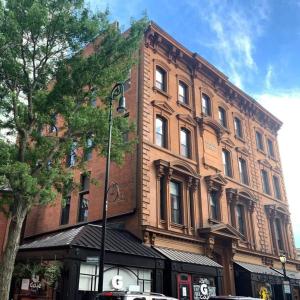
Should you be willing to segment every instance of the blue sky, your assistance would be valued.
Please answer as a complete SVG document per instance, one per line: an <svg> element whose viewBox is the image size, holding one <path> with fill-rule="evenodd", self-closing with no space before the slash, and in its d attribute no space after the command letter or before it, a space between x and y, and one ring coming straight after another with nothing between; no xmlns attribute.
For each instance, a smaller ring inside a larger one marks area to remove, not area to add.
<svg viewBox="0 0 300 300"><path fill-rule="evenodd" d="M118 20L125 30L129 25L131 17L137 19L146 11L149 18L154 21L168 33L190 50L199 54L227 75L231 81L258 101L285 123L278 135L287 193L289 200L296 246L300 248L300 220L298 216L300 209L300 200L297 189L299 176L296 172L300 167L298 119L300 115L300 0L250 0L246 1L234 0L159 0L144 1L140 0L87 0L93 10L97 9L102 10L109 8L112 20Z"/></svg>

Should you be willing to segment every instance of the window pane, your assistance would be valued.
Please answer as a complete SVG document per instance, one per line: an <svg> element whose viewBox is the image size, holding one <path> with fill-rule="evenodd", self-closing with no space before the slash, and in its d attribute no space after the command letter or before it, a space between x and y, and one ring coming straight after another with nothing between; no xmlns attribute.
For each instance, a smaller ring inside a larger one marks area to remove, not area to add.
<svg viewBox="0 0 300 300"><path fill-rule="evenodd" d="M65 201L65 205L66 206L62 207L61 218L61 220L60 224L63 225L64 225L69 223L69 219L70 203L70 198L72 197L68 196Z"/></svg>
<svg viewBox="0 0 300 300"><path fill-rule="evenodd" d="M166 147L166 121L161 118L157 117L156 120L156 139L155 141L156 145L160 146L161 147Z"/></svg>
<svg viewBox="0 0 300 300"><path fill-rule="evenodd" d="M218 201L218 195L217 191L211 191L209 195L210 204L211 218L217 220L219 219L219 215L218 210L219 212Z"/></svg>
<svg viewBox="0 0 300 300"><path fill-rule="evenodd" d="M179 101L183 103L187 104L187 87L184 83L180 82L179 83L179 87L178 85L179 92L178 90L179 96Z"/></svg>
<svg viewBox="0 0 300 300"><path fill-rule="evenodd" d="M256 132L256 138L257 148L261 150L265 150L264 149L263 139L262 136L260 132Z"/></svg>
<svg viewBox="0 0 300 300"><path fill-rule="evenodd" d="M181 143L180 151L181 155L186 157L190 157L190 136L188 131L183 129L182 129L180 133L180 145Z"/></svg>
<svg viewBox="0 0 300 300"><path fill-rule="evenodd" d="M275 222L275 236L279 250L283 251L285 250L284 247L282 232L281 224L279 219L276 219Z"/></svg>
<svg viewBox="0 0 300 300"><path fill-rule="evenodd" d="M270 195L271 194L270 189L269 180L267 171L263 170L261 170L262 181L263 185L263 192Z"/></svg>
<svg viewBox="0 0 300 300"><path fill-rule="evenodd" d="M244 207L241 205L237 205L237 227L238 231L244 235L245 235L245 228L244 211Z"/></svg>
<svg viewBox="0 0 300 300"><path fill-rule="evenodd" d="M88 219L88 197L87 199L88 194L80 194L79 208L78 221L79 222L86 222Z"/></svg>
<svg viewBox="0 0 300 300"><path fill-rule="evenodd" d="M241 120L237 118L234 118L234 122L235 132L237 136L241 138L243 137L242 128Z"/></svg>
<svg viewBox="0 0 300 300"><path fill-rule="evenodd" d="M155 84L157 88L162 90L165 91L166 91L165 78L165 71L162 69L158 67L156 69L156 75L155 82L156 82Z"/></svg>
<svg viewBox="0 0 300 300"><path fill-rule="evenodd" d="M219 120L220 124L224 127L227 127L226 112L222 107L219 107Z"/></svg>
<svg viewBox="0 0 300 300"><path fill-rule="evenodd" d="M170 187L171 205L171 218L172 222L179 224L182 224L182 220L181 203L181 184L175 181L171 181L170 183Z"/></svg>
<svg viewBox="0 0 300 300"><path fill-rule="evenodd" d="M165 220L165 209L166 205L165 201L166 197L165 178L163 175L161 178L160 176L160 216L161 220Z"/></svg>
<svg viewBox="0 0 300 300"><path fill-rule="evenodd" d="M275 157L274 149L272 140L269 139L267 140L268 144L268 150L269 154L271 157Z"/></svg>
<svg viewBox="0 0 300 300"><path fill-rule="evenodd" d="M282 199L281 194L280 184L279 179L277 176L273 176L273 182L274 188L275 198L279 200L281 200Z"/></svg>
<svg viewBox="0 0 300 300"><path fill-rule="evenodd" d="M232 177L232 171L231 162L230 153L226 150L224 149L222 152L222 157L224 169L224 174L227 176Z"/></svg>
<svg viewBox="0 0 300 300"><path fill-rule="evenodd" d="M207 95L203 94L202 95L202 112L205 116L206 115L210 116L211 114L211 104L210 99Z"/></svg>
<svg viewBox="0 0 300 300"><path fill-rule="evenodd" d="M248 177L246 161L244 159L240 158L239 161L239 165L240 179L242 183L247 185L249 184L249 180Z"/></svg>

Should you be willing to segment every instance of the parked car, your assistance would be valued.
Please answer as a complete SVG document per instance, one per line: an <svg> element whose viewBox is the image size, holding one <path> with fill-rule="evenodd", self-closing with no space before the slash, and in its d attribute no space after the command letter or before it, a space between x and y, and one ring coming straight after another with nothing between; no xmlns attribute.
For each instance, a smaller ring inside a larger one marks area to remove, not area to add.
<svg viewBox="0 0 300 300"><path fill-rule="evenodd" d="M233 299L240 300L262 300L258 298L247 297L243 296L212 296L208 299L211 300L215 299L224 300L231 300L229 299L235 300Z"/></svg>
<svg viewBox="0 0 300 300"><path fill-rule="evenodd" d="M96 296L95 300L178 300L178 299L171 297L166 296L162 294L154 293L133 292L121 291L106 291L101 293Z"/></svg>

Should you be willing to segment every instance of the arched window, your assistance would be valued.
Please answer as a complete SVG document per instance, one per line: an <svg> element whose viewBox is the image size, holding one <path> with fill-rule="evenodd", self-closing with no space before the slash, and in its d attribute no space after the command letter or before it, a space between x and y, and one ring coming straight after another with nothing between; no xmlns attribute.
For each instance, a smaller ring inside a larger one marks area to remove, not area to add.
<svg viewBox="0 0 300 300"><path fill-rule="evenodd" d="M281 222L279 218L276 218L275 221L275 238L277 246L280 252L285 250L283 238Z"/></svg>
<svg viewBox="0 0 300 300"><path fill-rule="evenodd" d="M220 219L219 212L219 198L218 191L213 191L215 190L211 191L210 191L209 195L210 213L210 217L214 220L218 220Z"/></svg>
<svg viewBox="0 0 300 300"><path fill-rule="evenodd" d="M211 102L210 98L206 94L202 94L202 113L207 116L211 116Z"/></svg>
<svg viewBox="0 0 300 300"><path fill-rule="evenodd" d="M242 123L240 119L236 117L234 119L234 123L235 135L239 138L243 138L243 132Z"/></svg>
<svg viewBox="0 0 300 300"><path fill-rule="evenodd" d="M274 194L276 199L281 200L282 198L281 193L280 182L278 177L274 175L273 176L273 182Z"/></svg>
<svg viewBox="0 0 300 300"><path fill-rule="evenodd" d="M249 180L247 166L246 160L242 158L239 158L239 166L240 180L243 184L248 185L249 185Z"/></svg>
<svg viewBox="0 0 300 300"><path fill-rule="evenodd" d="M155 87L161 90L166 92L167 91L166 76L166 71L160 67L158 66L156 66L155 81Z"/></svg>
<svg viewBox="0 0 300 300"><path fill-rule="evenodd" d="M219 116L219 123L225 128L227 128L227 118L226 111L223 107L219 107L219 112L218 110Z"/></svg>
<svg viewBox="0 0 300 300"><path fill-rule="evenodd" d="M167 122L163 117L159 116L157 116L155 122L155 144L161 147L166 148L167 148Z"/></svg>
<svg viewBox="0 0 300 300"><path fill-rule="evenodd" d="M264 151L264 147L263 138L262 134L260 132L256 131L256 140L257 148L262 151Z"/></svg>
<svg viewBox="0 0 300 300"><path fill-rule="evenodd" d="M269 195L271 194L270 186L269 181L269 176L267 171L265 170L261 170L262 184L263 188L263 192Z"/></svg>
<svg viewBox="0 0 300 300"><path fill-rule="evenodd" d="M191 156L191 148L190 133L187 129L183 128L181 128L180 133L180 154L185 157L190 158Z"/></svg>
<svg viewBox="0 0 300 300"><path fill-rule="evenodd" d="M184 82L180 81L179 80L178 89L178 99L180 103L188 104L188 87Z"/></svg>
<svg viewBox="0 0 300 300"><path fill-rule="evenodd" d="M222 159L223 163L224 171L225 176L232 177L233 177L231 161L231 156L229 151L225 149L223 149L222 152Z"/></svg>
<svg viewBox="0 0 300 300"><path fill-rule="evenodd" d="M170 188L171 208L171 221L174 223L178 224L182 224L182 194L181 189L182 191L182 186L180 182L173 180L171 180L170 184Z"/></svg>
<svg viewBox="0 0 300 300"><path fill-rule="evenodd" d="M241 234L245 235L246 232L245 227L245 217L244 206L240 204L239 203L236 207L236 211L237 225L237 229Z"/></svg>

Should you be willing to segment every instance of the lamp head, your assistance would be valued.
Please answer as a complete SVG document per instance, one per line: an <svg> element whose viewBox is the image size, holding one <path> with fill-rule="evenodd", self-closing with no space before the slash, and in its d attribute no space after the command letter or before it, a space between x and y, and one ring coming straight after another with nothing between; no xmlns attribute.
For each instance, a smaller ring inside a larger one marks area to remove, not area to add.
<svg viewBox="0 0 300 300"><path fill-rule="evenodd" d="M120 95L119 102L117 109L117 112L121 114L125 112L126 112L126 100L124 95L122 95L121 97Z"/></svg>
<svg viewBox="0 0 300 300"><path fill-rule="evenodd" d="M284 264L285 264L287 259L286 260L286 256L285 253L282 253L279 258L281 263Z"/></svg>

